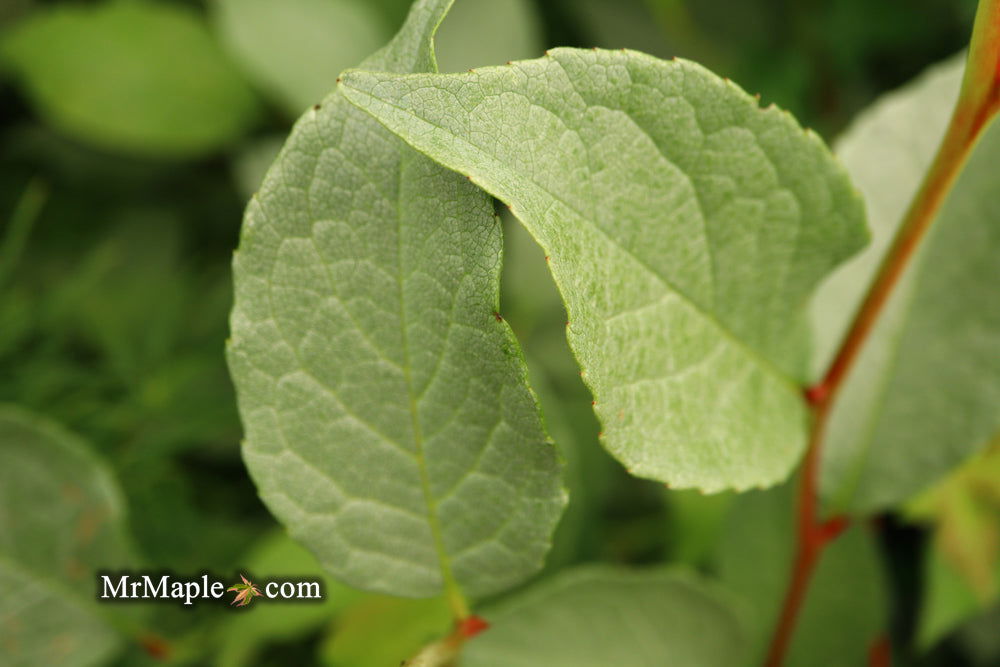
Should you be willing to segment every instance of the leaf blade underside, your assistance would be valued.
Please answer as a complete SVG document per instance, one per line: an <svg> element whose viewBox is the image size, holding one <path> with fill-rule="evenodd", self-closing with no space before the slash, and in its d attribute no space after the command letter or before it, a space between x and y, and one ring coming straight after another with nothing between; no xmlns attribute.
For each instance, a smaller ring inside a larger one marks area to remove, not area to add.
<svg viewBox="0 0 1000 667"><path fill-rule="evenodd" d="M519 348L507 324L496 316L502 238L488 196L415 152L335 93L301 119L247 211L240 247L234 261L236 292L229 357L246 429L245 459L264 500L295 537L307 545L333 575L359 588L415 597L439 594L480 596L507 588L539 569L565 502L556 451L544 432ZM430 39L450 0L419 1L396 39L366 63L395 71L433 70Z"/></svg>
<svg viewBox="0 0 1000 667"><path fill-rule="evenodd" d="M569 314L568 338L596 400L605 445L632 473L678 486L715 490L771 485L786 476L804 448L808 416L799 388L806 378L808 342L803 306L820 278L865 243L862 204L842 171L815 135L801 130L785 112L759 108L754 99L693 63L661 61L632 51L554 49L545 58L455 75L395 75L351 70L342 77L343 94L418 149L461 173L507 204L545 250Z"/></svg>

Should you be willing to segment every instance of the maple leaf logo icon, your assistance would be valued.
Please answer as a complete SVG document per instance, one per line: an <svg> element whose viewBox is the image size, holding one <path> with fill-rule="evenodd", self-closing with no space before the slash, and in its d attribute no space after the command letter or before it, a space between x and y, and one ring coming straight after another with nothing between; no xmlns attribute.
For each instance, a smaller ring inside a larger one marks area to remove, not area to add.
<svg viewBox="0 0 1000 667"><path fill-rule="evenodd" d="M249 605L255 597L261 596L261 592L254 584L241 574L242 583L235 584L226 590L229 591L235 591L237 594L231 603L241 607Z"/></svg>

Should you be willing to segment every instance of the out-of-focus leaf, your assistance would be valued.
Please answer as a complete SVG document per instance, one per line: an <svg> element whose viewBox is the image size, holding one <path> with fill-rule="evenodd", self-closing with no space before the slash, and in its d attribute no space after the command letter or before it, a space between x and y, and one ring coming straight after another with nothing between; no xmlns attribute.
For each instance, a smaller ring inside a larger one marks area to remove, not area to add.
<svg viewBox="0 0 1000 667"><path fill-rule="evenodd" d="M11 406L0 406L0 527L0 645L5 665L88 665L108 658L121 643L117 632L96 605L96 570L124 568L133 561L123 526L123 503L117 485L108 470L77 438L48 421Z"/></svg>
<svg viewBox="0 0 1000 667"><path fill-rule="evenodd" d="M514 585L541 568L565 500L557 454L544 432L517 341L497 313L502 234L488 197L465 180L416 153L335 92L300 120L247 212L234 265L235 298L229 359L246 431L245 460L267 506L337 577L359 588L415 597L436 595L444 590L457 602L459 591L476 598ZM418 1L397 37L365 63L376 70L408 71L432 69L431 38L451 0Z"/></svg>
<svg viewBox="0 0 1000 667"><path fill-rule="evenodd" d="M223 55L196 14L175 4L135 2L109 2L95 7L64 5L41 9L3 35L0 41L0 60L13 69L42 115L56 127L81 139L111 149L161 156L191 156L213 151L233 141L245 131L256 116L256 102L249 88Z"/></svg>
<svg viewBox="0 0 1000 667"><path fill-rule="evenodd" d="M888 600L875 543L866 526L853 526L827 546L813 575L796 627L785 665L789 667L854 667L865 664L870 644L886 629ZM763 492L753 492L740 496L729 515L726 528L717 547L715 559L720 579L733 591L742 595L750 611L747 621L751 631L751 649L738 664L750 667L761 664L773 634L791 575L795 536L794 515L794 483Z"/></svg>
<svg viewBox="0 0 1000 667"><path fill-rule="evenodd" d="M457 72L480 66L490 65L537 56L542 51L539 23L532 0L457 0L443 22L435 39L435 51L439 72Z"/></svg>
<svg viewBox="0 0 1000 667"><path fill-rule="evenodd" d="M933 541L924 568L927 586L921 613L918 643L925 647L934 644L963 621L986 609L998 600L998 576L1000 572L1000 446L995 445L983 454L973 458L910 503L907 511L911 519L933 523Z"/></svg>
<svg viewBox="0 0 1000 667"><path fill-rule="evenodd" d="M323 663L329 667L395 667L415 655L425 646L447 634L451 621L448 606L442 599L411 600L371 595L339 615L330 638L323 645L320 653Z"/></svg>
<svg viewBox="0 0 1000 667"><path fill-rule="evenodd" d="M928 234L900 280L840 392L828 424L822 464L822 494L829 511L862 513L880 510L911 497L971 455L983 449L1000 430L1000 248L1000 199L997 195L997 162L1000 158L1000 124L988 126L943 205ZM886 96L861 116L838 144L839 154L866 197L875 240L871 248L834 274L815 296L814 323L818 338L817 369L826 366L859 304L934 153L955 102L963 70L962 59L955 59L935 68L909 86Z"/></svg>
<svg viewBox="0 0 1000 667"><path fill-rule="evenodd" d="M681 487L715 491L773 484L785 478L804 449L808 417L800 389L809 347L804 305L818 281L866 241L862 205L845 174L819 139L777 109L760 109L752 97L692 62L665 62L637 52L555 49L545 58L461 74L397 74L351 70L341 77L343 94L421 151L462 173L508 204L545 250L569 313L568 335L604 428L603 443L633 474Z"/></svg>
<svg viewBox="0 0 1000 667"><path fill-rule="evenodd" d="M214 0L212 5L218 31L233 57L260 88L268 93L292 116L296 116L323 99L333 88L336 77L344 69L356 64L385 43L391 34L370 0Z"/></svg>
<svg viewBox="0 0 1000 667"><path fill-rule="evenodd" d="M251 573L251 580L287 577L300 577L322 581L324 598L321 604L305 603L282 603L280 599L269 600L264 604L257 604L253 613L235 615L226 621L218 635L219 649L215 662L221 667L240 667L253 664L260 651L267 643L292 640L316 629L365 595L344 586L325 576L314 556L283 533L275 533L260 541L237 569Z"/></svg>
<svg viewBox="0 0 1000 667"><path fill-rule="evenodd" d="M461 663L464 667L648 667L667 665L707 667L732 667L745 652L745 637L731 597L687 571L627 571L598 565L566 571L517 595L483 614L492 627L466 644Z"/></svg>

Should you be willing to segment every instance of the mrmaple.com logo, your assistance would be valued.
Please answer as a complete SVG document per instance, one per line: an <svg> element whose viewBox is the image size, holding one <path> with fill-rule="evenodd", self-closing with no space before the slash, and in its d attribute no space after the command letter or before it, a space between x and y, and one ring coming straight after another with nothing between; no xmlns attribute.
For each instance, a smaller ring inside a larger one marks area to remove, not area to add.
<svg viewBox="0 0 1000 667"><path fill-rule="evenodd" d="M170 573L149 574L133 573L119 573L111 574L99 573L97 577L97 596L99 601L169 601L189 606L199 601L219 600L232 593L231 605L242 607L247 606L256 598L277 599L288 601L320 601L324 598L321 581L304 579L290 579L272 580L256 584L241 573L237 582L229 584L205 572L193 579L180 578Z"/></svg>

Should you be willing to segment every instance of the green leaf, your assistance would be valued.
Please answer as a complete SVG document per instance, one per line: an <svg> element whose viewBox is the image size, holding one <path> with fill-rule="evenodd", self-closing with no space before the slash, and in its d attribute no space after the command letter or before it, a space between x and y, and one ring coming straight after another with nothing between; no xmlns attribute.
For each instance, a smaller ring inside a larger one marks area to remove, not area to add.
<svg viewBox="0 0 1000 667"><path fill-rule="evenodd" d="M1000 297L1000 198L996 198L996 164L1000 156L1000 125L986 129L929 232L892 295L845 383L831 414L822 464L822 494L829 510L861 513L882 510L917 493L984 446L1000 431ZM875 238L871 248L832 277L818 294L814 306L814 323L822 342L818 356L820 367L828 360L866 290L943 133L960 84L963 62L954 59L899 91L889 95L865 112L839 143L839 154L866 196Z"/></svg>
<svg viewBox="0 0 1000 667"><path fill-rule="evenodd" d="M762 109L742 90L688 61L664 62L637 52L557 49L543 59L456 75L410 75L348 71L342 81L343 94L420 150L463 174L509 205L544 249L569 313L568 337L596 400L606 446L634 474L679 486L715 490L772 484L786 477L805 446L807 419L799 383L805 379L808 342L803 306L819 279L865 242L862 205L847 179L817 137L774 108Z"/></svg>
<svg viewBox="0 0 1000 667"><path fill-rule="evenodd" d="M826 547L810 582L785 663L786 667L854 667L865 664L870 644L886 630L888 595L875 542L867 526L853 526ZM751 612L747 619L751 632L752 648L741 663L749 667L761 664L774 632L793 568L795 530L794 491L797 485L788 484L763 492L753 492L739 498L728 518L727 526L716 548L716 566L719 578L732 591L742 596Z"/></svg>
<svg viewBox="0 0 1000 667"><path fill-rule="evenodd" d="M131 564L131 554L124 530L122 497L110 473L77 438L48 421L11 406L0 406L0 543L0 641L6 665L91 665L109 658L120 646L120 637L95 604L97 570L116 570Z"/></svg>
<svg viewBox="0 0 1000 667"><path fill-rule="evenodd" d="M250 90L223 55L200 20L192 11L163 3L111 2L97 6L58 6L38 11L0 38L0 60L14 69L40 113L57 128L71 135L106 148L161 156L194 156L218 149L241 135L256 117L257 105Z"/></svg>
<svg viewBox="0 0 1000 667"><path fill-rule="evenodd" d="M600 566L590 566L564 572L506 601L484 616L492 627L466 644L463 655L462 667L483 667L501 665L508 667L638 667L666 665L710 667L734 666L745 649L744 632L729 596L686 571L629 571Z"/></svg>
<svg viewBox="0 0 1000 667"><path fill-rule="evenodd" d="M544 433L519 348L507 324L496 317L502 233L487 195L410 149L335 93L301 119L247 211L234 269L236 293L229 358L246 430L245 459L263 499L294 537L305 543L332 574L357 587L407 596L431 596L443 591L480 596L512 586L540 568L565 500L555 449ZM419 1L394 42L366 62L369 67L402 71L433 68L430 39L450 0Z"/></svg>
<svg viewBox="0 0 1000 667"><path fill-rule="evenodd" d="M931 646L961 623L995 603L1000 593L998 578L1000 571L1000 447L998 442L983 454L974 457L908 504L907 515L914 520L930 523L933 527L933 540L923 567L928 588L923 598L917 642L924 647Z"/></svg>
<svg viewBox="0 0 1000 667"><path fill-rule="evenodd" d="M371 2L362 0L216 0L212 4L215 23L225 46L250 78L290 113L297 116L327 95L333 87L336 76L344 69L355 64L384 44L390 34Z"/></svg>

